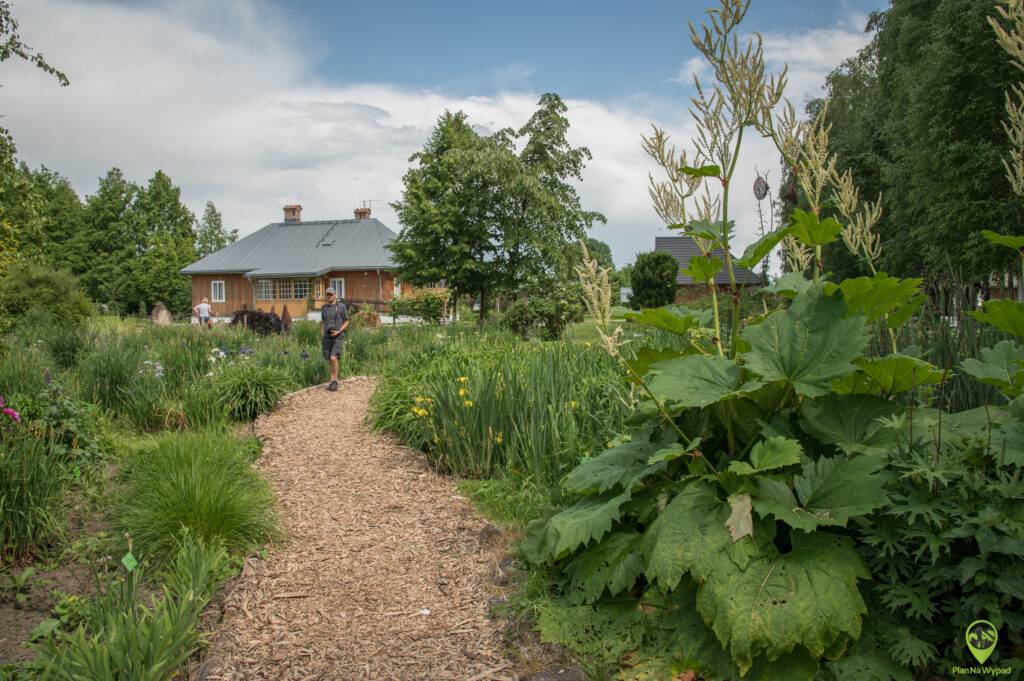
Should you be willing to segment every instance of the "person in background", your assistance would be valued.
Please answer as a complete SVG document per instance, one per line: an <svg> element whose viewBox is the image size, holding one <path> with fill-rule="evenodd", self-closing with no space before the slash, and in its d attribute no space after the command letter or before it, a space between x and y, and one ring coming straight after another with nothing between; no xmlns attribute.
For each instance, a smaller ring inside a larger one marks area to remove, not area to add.
<svg viewBox="0 0 1024 681"><path fill-rule="evenodd" d="M212 329L212 310L208 298L204 297L201 303L197 305L193 308L193 311L199 319L200 324L205 326L209 329Z"/></svg>
<svg viewBox="0 0 1024 681"><path fill-rule="evenodd" d="M330 382L327 390L336 391L338 387L338 361L343 348L344 340L344 334L349 325L349 317L346 305L336 299L336 291L332 288L328 288L325 293L327 302L321 308L323 334L322 341L323 353L330 366Z"/></svg>

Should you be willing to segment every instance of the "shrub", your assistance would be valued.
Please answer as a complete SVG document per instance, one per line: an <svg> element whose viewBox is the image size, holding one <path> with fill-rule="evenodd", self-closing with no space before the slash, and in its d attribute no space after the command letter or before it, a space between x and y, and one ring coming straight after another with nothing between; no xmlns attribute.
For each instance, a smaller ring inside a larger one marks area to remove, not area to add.
<svg viewBox="0 0 1024 681"><path fill-rule="evenodd" d="M632 296L629 304L635 309L660 307L674 302L676 294L676 279L680 268L677 260L668 253L661 250L638 254L632 272Z"/></svg>
<svg viewBox="0 0 1024 681"><path fill-rule="evenodd" d="M280 317L275 313L271 313L254 310L239 310L234 313L230 324L233 326L241 326L248 329L261 336L266 336L272 334L281 334L284 330L283 322Z"/></svg>
<svg viewBox="0 0 1024 681"><path fill-rule="evenodd" d="M139 555L159 563L172 554L183 530L203 541L221 541L229 549L243 549L261 543L270 537L275 529L271 512L272 496L266 483L248 463L246 445L222 432L197 432L165 433L154 440L128 462L125 489L115 502L115 514L119 524L132 539Z"/></svg>
<svg viewBox="0 0 1024 681"><path fill-rule="evenodd" d="M539 330L545 340L557 340L561 338L567 326L582 320L584 308L576 302L565 298L556 299L543 297L531 297L518 300L510 305L504 312L502 319L503 325L518 336L525 338L534 330Z"/></svg>
<svg viewBox="0 0 1024 681"><path fill-rule="evenodd" d="M46 351L54 361L56 366L65 369L74 367L79 359L94 341L95 336L85 324L66 324L55 318L52 312L44 309L36 308L28 310L16 327L16 337L20 339L25 346L35 344Z"/></svg>
<svg viewBox="0 0 1024 681"><path fill-rule="evenodd" d="M102 435L99 410L95 405L73 399L62 383L52 381L36 393L12 396L9 401L19 412L24 423L31 430L46 437L57 448L63 449L63 459L72 463L87 459L96 460L100 455L100 439Z"/></svg>
<svg viewBox="0 0 1024 681"><path fill-rule="evenodd" d="M230 575L230 558L219 544L192 540L186 537L175 554L170 569L162 577L163 586L158 597L152 598L147 606L144 601L143 567L136 566L121 577L97 585L97 595L83 613L84 622L69 634L54 632L36 646L37 658L29 666L35 668L37 678L53 681L79 681L83 679L131 679L135 681L161 681L177 676L188 659L202 643L197 627L200 616L216 589Z"/></svg>
<svg viewBox="0 0 1024 681"><path fill-rule="evenodd" d="M219 403L231 419L243 421L251 420L260 414L271 410L284 395L294 386L288 374L276 367L264 366L247 359L242 359L221 369L213 378L213 383Z"/></svg>
<svg viewBox="0 0 1024 681"><path fill-rule="evenodd" d="M6 276L0 279L0 330L7 330L32 310L42 310L50 314L57 324L66 327L78 327L93 314L92 307L84 293L78 289L75 279L67 272L51 270L32 262L18 262L11 265Z"/></svg>
<svg viewBox="0 0 1024 681"><path fill-rule="evenodd" d="M447 294L434 291L423 291L410 295L394 297L389 304L393 315L419 318L428 323L439 324L443 317L448 298Z"/></svg>
<svg viewBox="0 0 1024 681"><path fill-rule="evenodd" d="M44 437L38 437L21 426L11 424L6 416L0 415L0 419L9 422L0 425L3 430L0 434L0 558L21 558L46 545L61 532L64 517L63 498L67 482L67 475L58 452L51 441Z"/></svg>

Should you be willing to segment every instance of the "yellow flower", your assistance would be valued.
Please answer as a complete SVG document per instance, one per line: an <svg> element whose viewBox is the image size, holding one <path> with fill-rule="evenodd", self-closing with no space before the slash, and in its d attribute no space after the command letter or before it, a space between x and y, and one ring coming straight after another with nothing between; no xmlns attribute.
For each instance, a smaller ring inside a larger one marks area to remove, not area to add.
<svg viewBox="0 0 1024 681"><path fill-rule="evenodd" d="M414 398L415 404L419 405L420 404L424 402L424 398L419 396L418 396Z"/></svg>
<svg viewBox="0 0 1024 681"><path fill-rule="evenodd" d="M467 393L466 389L461 387L458 391L458 395L461 397L465 397Z"/></svg>
<svg viewBox="0 0 1024 681"><path fill-rule="evenodd" d="M411 410L416 416L422 417L427 416L429 412L427 410L420 407L412 407Z"/></svg>
<svg viewBox="0 0 1024 681"><path fill-rule="evenodd" d="M457 379L459 383L465 384L468 382L468 378L465 376L461 376Z"/></svg>
<svg viewBox="0 0 1024 681"><path fill-rule="evenodd" d="M499 445L503 443L503 439L502 432L501 434L500 432L495 435L494 439L495 443Z"/></svg>
<svg viewBox="0 0 1024 681"><path fill-rule="evenodd" d="M574 409L578 407L578 402L575 400L573 400L568 403L569 407Z"/></svg>
<svg viewBox="0 0 1024 681"><path fill-rule="evenodd" d="M473 406L473 402L470 400L464 400L463 404L466 408L470 408Z"/></svg>
<svg viewBox="0 0 1024 681"><path fill-rule="evenodd" d="M591 342L585 342L584 346L588 348L592 347L592 346Z"/></svg>

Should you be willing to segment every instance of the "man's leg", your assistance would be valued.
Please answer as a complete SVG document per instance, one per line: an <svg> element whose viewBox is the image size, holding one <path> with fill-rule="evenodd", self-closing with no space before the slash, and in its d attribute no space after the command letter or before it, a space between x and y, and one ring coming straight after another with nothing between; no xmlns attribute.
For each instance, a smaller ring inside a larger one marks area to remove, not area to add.
<svg viewBox="0 0 1024 681"><path fill-rule="evenodd" d="M338 357L332 354L330 358L330 374L332 382L337 381L338 371Z"/></svg>

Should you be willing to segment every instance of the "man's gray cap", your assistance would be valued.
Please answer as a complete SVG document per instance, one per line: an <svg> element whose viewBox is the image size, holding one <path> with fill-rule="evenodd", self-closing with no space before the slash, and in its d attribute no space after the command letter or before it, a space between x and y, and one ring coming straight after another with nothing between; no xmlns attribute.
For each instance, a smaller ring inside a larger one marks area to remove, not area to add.
<svg viewBox="0 0 1024 681"><path fill-rule="evenodd" d="M325 293L328 294L336 294L336 292L334 288L327 288Z"/></svg>

